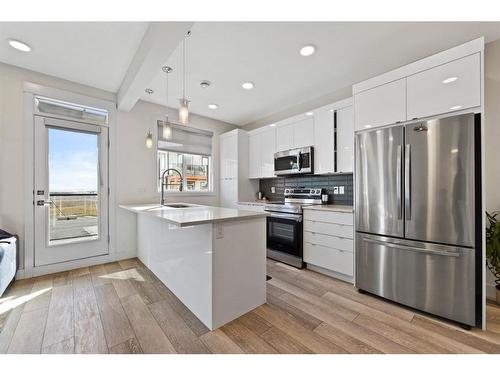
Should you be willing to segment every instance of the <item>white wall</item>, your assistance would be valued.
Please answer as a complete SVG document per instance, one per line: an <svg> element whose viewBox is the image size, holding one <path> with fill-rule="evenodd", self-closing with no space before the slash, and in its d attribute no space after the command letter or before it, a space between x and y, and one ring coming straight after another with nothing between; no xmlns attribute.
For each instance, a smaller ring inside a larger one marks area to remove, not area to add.
<svg viewBox="0 0 500 375"><path fill-rule="evenodd" d="M500 40L492 42L485 45L485 158L486 180L485 186L486 194L486 207L487 211L500 211L500 153L499 149L500 141ZM495 298L494 293L494 279L491 273L488 272L487 283L487 293L489 298Z"/></svg>
<svg viewBox="0 0 500 375"><path fill-rule="evenodd" d="M0 227L21 237L21 249L23 249L24 217L24 174L30 172L24 170L24 145L25 135L23 117L23 85L25 81L102 99L116 101L115 94L12 66L0 63ZM131 112L117 112L116 131L116 139L110 142L116 142L116 181L111 181L116 187L116 203L159 201L159 196L156 190L156 158L154 150L145 148L145 137L148 129L155 130L154 118L165 113L166 107L142 102L138 102ZM130 253L135 251L135 227L131 230L132 221L117 208L116 232L117 236L117 251L121 253ZM202 117L193 115L191 119L192 126L211 130L218 134L234 129L233 125ZM218 204L218 194L212 196L196 197L173 197L169 199L212 204ZM218 167L218 137L214 137L214 165ZM22 269L24 265L23 250L21 250L20 263ZM171 110L171 117L176 119L176 112ZM214 182L218 180L218 169L216 169Z"/></svg>

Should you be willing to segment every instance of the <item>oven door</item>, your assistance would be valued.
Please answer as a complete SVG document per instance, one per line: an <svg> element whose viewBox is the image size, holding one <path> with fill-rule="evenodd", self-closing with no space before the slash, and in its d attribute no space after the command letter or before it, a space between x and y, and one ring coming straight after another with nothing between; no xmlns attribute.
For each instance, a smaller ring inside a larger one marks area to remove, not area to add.
<svg viewBox="0 0 500 375"><path fill-rule="evenodd" d="M288 254L295 257L302 258L302 216L300 215L277 213L273 213L267 217L267 248L273 250Z"/></svg>

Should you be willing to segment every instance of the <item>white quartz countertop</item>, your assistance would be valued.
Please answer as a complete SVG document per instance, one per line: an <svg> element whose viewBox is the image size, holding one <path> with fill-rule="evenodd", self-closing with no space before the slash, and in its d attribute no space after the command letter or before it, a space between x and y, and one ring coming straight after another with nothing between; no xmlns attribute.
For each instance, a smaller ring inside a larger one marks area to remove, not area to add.
<svg viewBox="0 0 500 375"><path fill-rule="evenodd" d="M330 204L325 204L321 205L318 205L304 206L303 209L306 210L331 211L336 212L343 212L350 213L354 212L354 210L353 206L346 205Z"/></svg>
<svg viewBox="0 0 500 375"><path fill-rule="evenodd" d="M226 221L252 219L268 216L266 212L255 212L230 208L188 204L189 207L183 208L174 208L166 206L162 206L157 203L151 204L122 204L118 206L132 212L150 215L182 227L201 224ZM185 204L183 203L175 203L178 204Z"/></svg>

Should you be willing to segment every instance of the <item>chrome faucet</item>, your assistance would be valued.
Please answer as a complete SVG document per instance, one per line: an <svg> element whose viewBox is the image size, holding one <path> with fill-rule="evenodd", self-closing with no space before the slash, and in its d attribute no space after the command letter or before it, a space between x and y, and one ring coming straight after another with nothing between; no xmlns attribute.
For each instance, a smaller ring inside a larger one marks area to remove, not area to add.
<svg viewBox="0 0 500 375"><path fill-rule="evenodd" d="M165 176L169 171L173 171L177 173L179 175L180 179L179 191L183 191L183 177L179 170L172 168L168 168L162 173L161 178L161 205L165 205L165 195L164 197L165 186L169 185L165 182Z"/></svg>

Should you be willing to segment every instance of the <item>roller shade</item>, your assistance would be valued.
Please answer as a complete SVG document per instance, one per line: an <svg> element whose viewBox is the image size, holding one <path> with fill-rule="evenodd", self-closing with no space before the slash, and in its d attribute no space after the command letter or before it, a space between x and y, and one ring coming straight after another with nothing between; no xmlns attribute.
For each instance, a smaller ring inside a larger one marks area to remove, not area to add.
<svg viewBox="0 0 500 375"><path fill-rule="evenodd" d="M158 148L159 150L202 155L211 156L212 152L212 144L213 132L199 129L183 125L174 124L170 123L171 130L170 135L170 139L163 138L164 132L163 133L165 122L158 119L157 123L158 127Z"/></svg>
<svg viewBox="0 0 500 375"><path fill-rule="evenodd" d="M108 112L104 110L93 108L49 98L41 97L36 97L35 102L36 108L38 113L43 114L60 116L77 120L83 120L90 121L101 124L108 124Z"/></svg>

